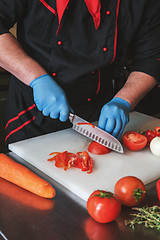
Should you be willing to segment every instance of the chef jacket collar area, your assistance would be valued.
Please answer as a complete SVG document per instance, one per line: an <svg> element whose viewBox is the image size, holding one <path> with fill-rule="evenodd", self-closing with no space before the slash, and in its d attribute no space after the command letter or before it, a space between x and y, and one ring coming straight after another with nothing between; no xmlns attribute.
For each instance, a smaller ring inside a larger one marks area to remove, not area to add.
<svg viewBox="0 0 160 240"><path fill-rule="evenodd" d="M99 0L82 0L86 3L88 10L90 13L92 15L96 30L97 29L98 29L100 22L101 17L100 15L101 5L101 1ZM68 4L70 0L57 0L56 3L58 17L59 23L60 25L65 9L66 9Z"/></svg>

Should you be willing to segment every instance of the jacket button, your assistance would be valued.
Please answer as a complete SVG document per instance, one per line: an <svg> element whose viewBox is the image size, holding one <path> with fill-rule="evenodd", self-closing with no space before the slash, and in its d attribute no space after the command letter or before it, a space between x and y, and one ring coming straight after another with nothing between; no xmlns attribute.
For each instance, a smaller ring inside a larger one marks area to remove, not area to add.
<svg viewBox="0 0 160 240"><path fill-rule="evenodd" d="M107 51L107 47L104 47L103 50L105 53Z"/></svg>
<svg viewBox="0 0 160 240"><path fill-rule="evenodd" d="M62 45L62 41L59 40L58 43L58 45Z"/></svg>
<svg viewBox="0 0 160 240"><path fill-rule="evenodd" d="M107 13L105 14L110 15L111 12L109 10L105 12Z"/></svg>

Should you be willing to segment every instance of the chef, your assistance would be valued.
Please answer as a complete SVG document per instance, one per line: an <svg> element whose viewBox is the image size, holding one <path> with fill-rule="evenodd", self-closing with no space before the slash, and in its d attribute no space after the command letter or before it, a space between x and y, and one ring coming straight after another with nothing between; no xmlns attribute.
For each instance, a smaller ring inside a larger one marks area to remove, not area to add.
<svg viewBox="0 0 160 240"><path fill-rule="evenodd" d="M99 120L99 127L119 138L125 126L129 120L129 113L136 105L158 82L160 77L160 0L85 0L0 0L0 66L12 74L9 90L6 127L6 144L67 128L71 126L68 118L71 111L89 121ZM118 63L127 56L129 51L132 62L132 70L123 87L114 95L112 82L115 69ZM17 22L17 40L9 31Z"/></svg>

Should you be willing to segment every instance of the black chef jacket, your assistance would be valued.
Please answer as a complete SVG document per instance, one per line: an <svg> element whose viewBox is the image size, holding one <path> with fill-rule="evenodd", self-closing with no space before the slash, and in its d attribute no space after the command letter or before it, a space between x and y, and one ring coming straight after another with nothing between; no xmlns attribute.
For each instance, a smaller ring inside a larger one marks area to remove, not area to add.
<svg viewBox="0 0 160 240"><path fill-rule="evenodd" d="M84 0L70 0L64 12L60 24L58 20L56 5L56 0L0 0L0 34L8 33L10 28L17 22L17 38L26 53L38 62L54 79L64 90L67 96L68 101L75 112L90 121L97 120L102 106L113 97L112 84L113 71L117 62L123 58L129 47L131 50L131 56L133 64L133 71L139 71L144 72L154 77L158 83L160 75L160 0L101 0L101 17L99 26L97 29ZM32 89L24 84L14 77L12 78L9 90L7 119L6 128L6 142L8 143L35 136L68 127L68 122L62 123L58 120L54 120L44 116L36 108L34 103Z"/></svg>

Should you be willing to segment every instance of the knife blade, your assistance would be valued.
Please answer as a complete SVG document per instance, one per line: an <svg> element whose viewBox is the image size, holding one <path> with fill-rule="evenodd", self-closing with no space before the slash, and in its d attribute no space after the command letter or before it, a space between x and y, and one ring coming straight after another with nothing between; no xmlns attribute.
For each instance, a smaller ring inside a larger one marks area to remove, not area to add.
<svg viewBox="0 0 160 240"><path fill-rule="evenodd" d="M114 137L110 134L101 129L94 125L90 123L85 120L74 114L70 113L69 119L73 125L72 128L76 131L98 143L107 147L117 152L122 153L124 152L121 143Z"/></svg>

